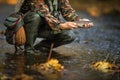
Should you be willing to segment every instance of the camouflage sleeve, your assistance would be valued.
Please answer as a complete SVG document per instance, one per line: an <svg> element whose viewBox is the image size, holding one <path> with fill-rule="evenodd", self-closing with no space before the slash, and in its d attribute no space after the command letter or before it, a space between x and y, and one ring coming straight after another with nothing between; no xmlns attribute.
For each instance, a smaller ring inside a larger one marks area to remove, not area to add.
<svg viewBox="0 0 120 80"><path fill-rule="evenodd" d="M60 29L58 25L60 24L60 21L56 18L50 14L49 9L47 5L45 5L44 0L39 0L39 2L35 4L35 8L38 9L38 13L43 17L45 18L45 19L48 23L51 28L51 29L59 31L57 30L61 30Z"/></svg>
<svg viewBox="0 0 120 80"><path fill-rule="evenodd" d="M79 20L80 18L75 12L75 11L71 6L68 0L61 0L61 11L63 16L66 20L71 21Z"/></svg>

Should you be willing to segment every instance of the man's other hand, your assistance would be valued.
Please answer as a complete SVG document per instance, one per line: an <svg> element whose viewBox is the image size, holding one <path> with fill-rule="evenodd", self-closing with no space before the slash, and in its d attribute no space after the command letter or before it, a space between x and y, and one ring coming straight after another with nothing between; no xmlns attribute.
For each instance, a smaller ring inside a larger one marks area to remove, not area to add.
<svg viewBox="0 0 120 80"><path fill-rule="evenodd" d="M67 22L63 23L60 23L59 25L61 29L65 30L69 30L73 29L78 28L77 24L74 22Z"/></svg>

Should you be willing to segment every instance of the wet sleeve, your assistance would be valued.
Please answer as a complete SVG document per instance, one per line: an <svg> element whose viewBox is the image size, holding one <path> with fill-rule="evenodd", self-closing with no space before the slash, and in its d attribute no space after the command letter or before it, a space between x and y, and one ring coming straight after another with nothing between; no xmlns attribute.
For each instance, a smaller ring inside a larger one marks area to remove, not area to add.
<svg viewBox="0 0 120 80"><path fill-rule="evenodd" d="M68 0L61 0L61 11L62 15L66 20L71 21L79 20L80 18L75 12L75 11L71 6Z"/></svg>
<svg viewBox="0 0 120 80"><path fill-rule="evenodd" d="M56 31L60 30L59 26L60 22L58 19L51 15L51 12L50 14L49 9L47 5L45 5L44 0L39 0L39 2L35 4L35 8L38 9L38 14L39 12L40 16L44 17L45 19L48 23L51 28L51 29L56 30L58 30Z"/></svg>

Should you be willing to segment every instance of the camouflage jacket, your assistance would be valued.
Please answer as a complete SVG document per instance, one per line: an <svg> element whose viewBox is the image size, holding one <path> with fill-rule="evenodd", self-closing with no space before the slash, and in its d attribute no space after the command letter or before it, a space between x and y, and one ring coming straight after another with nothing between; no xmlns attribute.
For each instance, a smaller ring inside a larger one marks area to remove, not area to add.
<svg viewBox="0 0 120 80"><path fill-rule="evenodd" d="M75 12L75 11L71 6L68 0L27 0L31 2L26 2L29 4L32 4L30 3L34 4L35 9L36 9L41 16L43 16L48 23L51 28L51 29L56 30L60 30L59 26L57 26L61 23L58 17L59 15L58 16L59 13L62 14L63 17L68 21L73 21L81 19L80 18ZM58 5L60 6L58 6L54 5L54 3ZM57 12L57 15L54 14ZM50 2L48 1L52 1L52 3Z"/></svg>

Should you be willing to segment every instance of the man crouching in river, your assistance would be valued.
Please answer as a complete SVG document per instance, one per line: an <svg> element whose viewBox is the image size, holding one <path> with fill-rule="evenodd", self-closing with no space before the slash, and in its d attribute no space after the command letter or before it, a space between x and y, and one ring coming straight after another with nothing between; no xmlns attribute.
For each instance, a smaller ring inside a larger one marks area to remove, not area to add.
<svg viewBox="0 0 120 80"><path fill-rule="evenodd" d="M25 53L28 54L36 54L39 52L36 50L44 51L49 50L51 43L54 43L54 48L55 48L62 45L70 43L75 40L75 35L72 30L78 28L77 24L73 21L89 21L88 19L84 19L79 17L75 12L75 11L71 6L69 2L69 0L24 0L21 7L19 11L23 13L24 15L25 28L26 34L26 38L27 40L25 46ZM41 42L34 46L34 42L37 37L44 38ZM93 24L92 22L91 22L84 24L83 28L88 28L94 25ZM67 22L64 22L60 20L60 16L61 14L66 21L67 19Z"/></svg>

